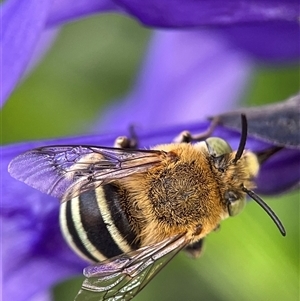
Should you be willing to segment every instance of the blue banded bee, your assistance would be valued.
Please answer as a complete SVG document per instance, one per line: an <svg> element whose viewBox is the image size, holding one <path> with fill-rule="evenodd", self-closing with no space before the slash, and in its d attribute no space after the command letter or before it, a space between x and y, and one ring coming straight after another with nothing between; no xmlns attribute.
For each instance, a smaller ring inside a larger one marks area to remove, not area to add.
<svg viewBox="0 0 300 301"><path fill-rule="evenodd" d="M61 199L60 222L63 235L73 250L88 261L101 263L92 265L84 270L85 280L75 300L130 300L180 251L184 249L193 256L199 256L205 236L217 228L223 219L237 214L244 208L246 194L257 202L271 217L283 236L286 231L275 213L253 192L254 180L259 170L259 156L245 149L247 137L247 119L242 114L242 135L237 151L233 151L227 142L221 138L200 136L194 137L185 132L181 135L180 142L156 146L149 150L87 146L51 146L34 149L18 156L9 164L9 171L12 176L41 191ZM119 146L132 146L129 140L121 139ZM275 148L266 152L270 156L280 148ZM187 142L195 140L194 144Z"/></svg>

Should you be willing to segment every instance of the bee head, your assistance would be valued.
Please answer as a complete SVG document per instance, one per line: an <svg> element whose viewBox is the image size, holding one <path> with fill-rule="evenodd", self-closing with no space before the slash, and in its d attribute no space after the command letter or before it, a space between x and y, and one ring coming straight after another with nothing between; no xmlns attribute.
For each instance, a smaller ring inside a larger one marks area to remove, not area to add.
<svg viewBox="0 0 300 301"><path fill-rule="evenodd" d="M259 162L257 156L251 152L245 152L245 147L247 139L247 121L246 116L243 114L241 115L242 129L241 137L237 151L233 153L231 146L223 139L215 137L211 137L206 140L206 144L210 158L214 166L217 170L222 182L226 183L223 197L226 203L229 216L233 216L241 212L246 203L245 195L247 195L260 205L272 219L283 236L285 236L285 230L280 220L268 205L256 194L251 189L254 187L253 180L257 175L259 170Z"/></svg>

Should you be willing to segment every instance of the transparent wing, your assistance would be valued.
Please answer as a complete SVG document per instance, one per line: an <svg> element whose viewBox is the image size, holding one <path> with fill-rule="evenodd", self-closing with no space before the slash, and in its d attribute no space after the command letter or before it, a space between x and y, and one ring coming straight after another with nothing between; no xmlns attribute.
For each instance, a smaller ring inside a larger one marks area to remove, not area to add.
<svg viewBox="0 0 300 301"><path fill-rule="evenodd" d="M126 254L123 254L114 258L104 261L99 264L89 267L84 270L84 274L86 278L83 283L82 287L74 301L98 301L102 300L113 301L120 300L124 301L131 300L178 252L188 244L185 234L174 236L154 245L148 246Z"/></svg>
<svg viewBox="0 0 300 301"><path fill-rule="evenodd" d="M38 190L58 198L70 198L75 196L86 190L108 183L114 180L122 178L135 173L143 172L161 161L165 152L154 150L134 150L103 147L87 146L50 146L31 150L20 155L11 161L8 169L11 175L15 178Z"/></svg>

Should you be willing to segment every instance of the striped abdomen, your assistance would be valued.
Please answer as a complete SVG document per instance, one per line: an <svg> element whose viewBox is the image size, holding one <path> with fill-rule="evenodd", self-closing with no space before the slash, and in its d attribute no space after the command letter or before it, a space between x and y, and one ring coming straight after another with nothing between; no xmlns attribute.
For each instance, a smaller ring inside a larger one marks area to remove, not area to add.
<svg viewBox="0 0 300 301"><path fill-rule="evenodd" d="M88 260L97 262L109 258L137 249L139 246L136 237L120 204L120 199L119 188L111 183L85 192L67 202L62 203L60 209L60 224L62 232L67 242L76 253Z"/></svg>

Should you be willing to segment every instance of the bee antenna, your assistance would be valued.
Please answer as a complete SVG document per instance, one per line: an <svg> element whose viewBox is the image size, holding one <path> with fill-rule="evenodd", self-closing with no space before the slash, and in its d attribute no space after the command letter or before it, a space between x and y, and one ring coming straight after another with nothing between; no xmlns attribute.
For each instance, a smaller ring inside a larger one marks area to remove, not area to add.
<svg viewBox="0 0 300 301"><path fill-rule="evenodd" d="M247 119L245 114L241 114L242 131L241 136L241 137L237 152L233 161L233 163L235 163L240 159L242 155L246 144L247 138L247 134L248 128Z"/></svg>
<svg viewBox="0 0 300 301"><path fill-rule="evenodd" d="M282 223L278 217L270 207L254 192L244 187L242 187L242 190L247 193L248 196L250 197L260 205L271 218L274 222L278 228L281 234L284 236L286 235L286 232L284 227Z"/></svg>

